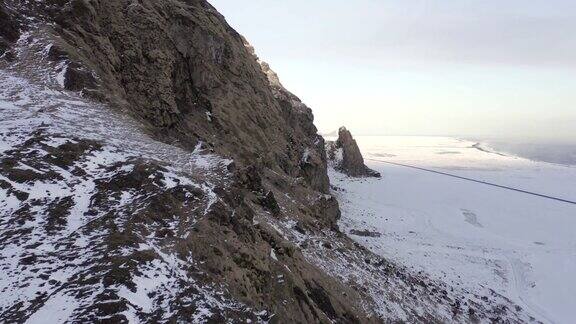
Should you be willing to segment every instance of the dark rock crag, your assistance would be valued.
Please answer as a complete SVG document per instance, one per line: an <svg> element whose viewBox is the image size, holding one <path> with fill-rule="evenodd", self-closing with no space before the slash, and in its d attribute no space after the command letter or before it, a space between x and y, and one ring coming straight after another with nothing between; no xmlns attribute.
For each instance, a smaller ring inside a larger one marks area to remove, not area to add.
<svg viewBox="0 0 576 324"><path fill-rule="evenodd" d="M382 174L369 168L364 164L364 160L360 150L356 142L349 131L345 127L341 127L338 132L338 139L334 142L329 142L326 144L326 148L329 160L334 164L335 169L352 177L375 177L380 178Z"/></svg>
<svg viewBox="0 0 576 324"><path fill-rule="evenodd" d="M90 81L88 77L75 78L80 82L65 82L68 89L81 90L96 82L100 85L93 93L129 110L131 114L145 123L157 138L190 148L200 144L222 155L232 157L237 163L245 165L260 161L264 166L294 177L303 177L313 190L328 192L328 179L319 175L325 173L326 164L321 161L311 166L319 171L307 172L300 167L302 154L307 150L317 151L321 155L323 143L313 123L313 116L309 108L295 105L296 97L288 95L277 95L252 53L246 47L243 38L227 24L223 17L205 0L134 1L126 0L107 1L61 1L63 6L52 14L59 27L56 31L63 39L55 46L79 66L67 70L67 80L84 71L91 71L98 79Z"/></svg>
<svg viewBox="0 0 576 324"><path fill-rule="evenodd" d="M0 56L4 56L9 46L18 40L19 34L19 24L17 20L16 13L8 7L2 2L0 5Z"/></svg>

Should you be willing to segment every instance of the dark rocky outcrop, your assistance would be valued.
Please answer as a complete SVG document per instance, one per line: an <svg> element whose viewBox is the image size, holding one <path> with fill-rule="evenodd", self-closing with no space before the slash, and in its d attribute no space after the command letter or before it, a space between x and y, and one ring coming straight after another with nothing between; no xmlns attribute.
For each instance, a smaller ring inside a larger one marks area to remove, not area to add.
<svg viewBox="0 0 576 324"><path fill-rule="evenodd" d="M0 56L4 55L9 48L12 43L16 42L20 34L19 29L19 23L17 22L16 13L12 10L6 6L5 2L0 2Z"/></svg>
<svg viewBox="0 0 576 324"><path fill-rule="evenodd" d="M341 127L338 132L338 139L334 142L327 143L326 148L329 158L333 163L336 169L352 177L381 177L380 173L369 168L364 164L364 160L360 150L356 142L349 131L345 127Z"/></svg>
<svg viewBox="0 0 576 324"><path fill-rule="evenodd" d="M350 234L363 237L368 237L377 238L382 236L382 234L378 232L374 231L364 230L360 230L352 229L350 232Z"/></svg>

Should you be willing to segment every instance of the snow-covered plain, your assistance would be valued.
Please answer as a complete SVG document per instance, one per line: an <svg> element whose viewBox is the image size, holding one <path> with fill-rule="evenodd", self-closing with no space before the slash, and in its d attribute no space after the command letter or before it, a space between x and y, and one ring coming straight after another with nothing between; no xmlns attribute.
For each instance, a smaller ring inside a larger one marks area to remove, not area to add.
<svg viewBox="0 0 576 324"><path fill-rule="evenodd" d="M551 199L449 176L448 174L496 184L570 201L576 201L576 168L525 159L498 153L469 141L443 137L367 137L357 137L368 166L382 173L383 179L352 179L332 170L330 174L333 185L344 190L336 190L342 209L341 229L349 234L351 230L379 232L381 236L350 236L376 253L412 269L416 272L422 271L434 278L482 295L499 294L508 298L538 320L548 323L573 323L576 296L576 204ZM410 166L446 173L441 174L409 167Z"/></svg>

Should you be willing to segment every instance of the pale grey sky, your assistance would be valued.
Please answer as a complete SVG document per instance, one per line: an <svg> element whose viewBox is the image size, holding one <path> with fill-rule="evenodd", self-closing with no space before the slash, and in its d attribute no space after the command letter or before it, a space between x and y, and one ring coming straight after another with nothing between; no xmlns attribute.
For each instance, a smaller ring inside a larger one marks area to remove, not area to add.
<svg viewBox="0 0 576 324"><path fill-rule="evenodd" d="M229 23L252 43L262 59L269 62L287 88L297 95L314 110L317 125L323 133L345 125L360 134L488 135L498 136L553 137L576 140L576 0L361 0L351 1L321 0L252 0L248 2L233 0L211 0L212 4L225 15Z"/></svg>

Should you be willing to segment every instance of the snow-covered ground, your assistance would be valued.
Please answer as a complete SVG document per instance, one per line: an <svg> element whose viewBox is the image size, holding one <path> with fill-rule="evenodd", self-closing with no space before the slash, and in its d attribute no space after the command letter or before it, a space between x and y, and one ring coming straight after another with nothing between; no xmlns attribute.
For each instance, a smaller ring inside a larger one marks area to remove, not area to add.
<svg viewBox="0 0 576 324"><path fill-rule="evenodd" d="M339 198L343 213L340 225L344 232L368 230L382 235L350 236L374 252L412 269L416 272L422 271L434 278L482 295L489 295L493 292L507 297L537 319L549 323L573 323L576 295L576 204L569 203L576 200L576 168L534 161L518 157L503 155L469 141L443 137L358 137L357 141L363 152L368 166L382 173L383 179L354 180L332 170L330 174L333 185L345 190L335 192ZM481 181L525 191L521 192L473 181ZM531 194L547 195L557 200Z"/></svg>

